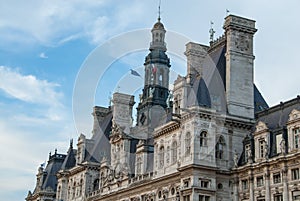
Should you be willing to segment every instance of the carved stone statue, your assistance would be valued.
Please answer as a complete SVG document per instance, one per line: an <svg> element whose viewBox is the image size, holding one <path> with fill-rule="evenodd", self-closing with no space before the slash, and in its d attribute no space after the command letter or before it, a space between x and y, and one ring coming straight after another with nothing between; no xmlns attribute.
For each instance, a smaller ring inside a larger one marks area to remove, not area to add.
<svg viewBox="0 0 300 201"><path fill-rule="evenodd" d="M122 133L120 126L114 121L116 120L112 120L112 133L113 135L117 135Z"/></svg>
<svg viewBox="0 0 300 201"><path fill-rule="evenodd" d="M282 138L280 144L280 148L281 154L285 154L286 152L286 143L284 138Z"/></svg>
<svg viewBox="0 0 300 201"><path fill-rule="evenodd" d="M269 155L269 148L267 142L265 142L265 147L264 145L265 152L264 150L265 158L268 159Z"/></svg>
<svg viewBox="0 0 300 201"><path fill-rule="evenodd" d="M156 89L152 87L149 89L150 95L150 97L154 97L153 96L155 90Z"/></svg>
<svg viewBox="0 0 300 201"><path fill-rule="evenodd" d="M171 91L169 91L169 94L166 101L167 107L168 108L170 108L170 101L171 101L173 97L173 93L172 95Z"/></svg>
<svg viewBox="0 0 300 201"><path fill-rule="evenodd" d="M143 102L143 94L139 94L140 103L141 102Z"/></svg>
<svg viewBox="0 0 300 201"><path fill-rule="evenodd" d="M238 162L239 156L237 152L235 150L234 159L234 166L237 167L238 167Z"/></svg>
<svg viewBox="0 0 300 201"><path fill-rule="evenodd" d="M248 162L252 162L252 151L250 147L247 151L248 161Z"/></svg>

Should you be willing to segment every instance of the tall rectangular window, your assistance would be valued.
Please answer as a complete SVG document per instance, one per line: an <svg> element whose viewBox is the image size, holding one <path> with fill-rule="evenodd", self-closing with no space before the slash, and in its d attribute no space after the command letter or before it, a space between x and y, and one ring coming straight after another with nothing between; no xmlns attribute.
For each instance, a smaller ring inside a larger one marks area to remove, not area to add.
<svg viewBox="0 0 300 201"><path fill-rule="evenodd" d="M265 156L265 152L264 154L265 148L264 149L265 145L265 140L263 139L264 140L259 140L259 157L262 158Z"/></svg>
<svg viewBox="0 0 300 201"><path fill-rule="evenodd" d="M292 168L291 173L292 180L298 180L299 178L299 168L295 168L297 169L293 169Z"/></svg>
<svg viewBox="0 0 300 201"><path fill-rule="evenodd" d="M242 180L242 188L243 190L247 190L248 188L248 180Z"/></svg>
<svg viewBox="0 0 300 201"><path fill-rule="evenodd" d="M207 132L206 131L202 131L200 134L200 147L208 146L207 145Z"/></svg>
<svg viewBox="0 0 300 201"><path fill-rule="evenodd" d="M273 176L273 182L274 184L279 183L281 183L281 177L280 173L274 173Z"/></svg>
<svg viewBox="0 0 300 201"><path fill-rule="evenodd" d="M294 141L294 148L299 148L300 144L299 139L300 141L300 128L295 128L293 129Z"/></svg>
<svg viewBox="0 0 300 201"><path fill-rule="evenodd" d="M264 185L264 183L263 176L260 176L256 178L257 182L257 187L260 187Z"/></svg>

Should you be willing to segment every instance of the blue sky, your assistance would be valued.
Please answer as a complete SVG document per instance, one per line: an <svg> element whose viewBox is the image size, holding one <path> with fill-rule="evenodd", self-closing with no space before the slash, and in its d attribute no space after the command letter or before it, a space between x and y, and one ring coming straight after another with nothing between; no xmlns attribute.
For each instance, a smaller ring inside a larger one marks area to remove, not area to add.
<svg viewBox="0 0 300 201"><path fill-rule="evenodd" d="M143 82L139 77L133 77L128 74L131 67L142 74L144 57L147 53L147 49L150 41L150 35L141 34L133 40L141 40L142 48L134 49L118 57L112 57L113 63L103 66L105 58L96 58L95 68L105 68L105 73L96 80L95 90L91 90L92 97L80 96L80 102L87 105L81 112L79 125L75 125L72 105L74 100L73 95L73 90L82 74L84 67L97 51L103 50L104 46L128 33L147 33L157 19L157 0L149 0L145 1L137 0L91 0L87 1L79 0L68 1L56 0L51 1L39 0L18 1L14 0L8 1L0 0L0 138L1 161L0 166L0 197L4 200L21 200L26 197L28 190L33 190L35 183L35 175L39 165L47 160L48 153L56 148L61 152L66 152L70 138L77 139L78 133L82 132L90 137L92 104L107 106L109 93L116 90L138 94ZM178 0L162 0L162 20L167 30L167 39L174 35L182 37L180 42L172 40L168 41L169 50L184 50L184 47L169 46L179 44L187 39L208 45L210 21L213 21L217 37L223 33L222 26L227 8L231 13L251 18L257 21L258 31L255 36L255 81L270 106L297 96L300 91L298 87L299 63L299 42L297 38L300 34L299 12L300 2L296 0L283 1L279 0L269 1L265 0L239 1L230 0L226 1ZM185 61L178 55L170 53L174 76L185 71ZM87 89L92 80L88 77L83 77L80 83ZM127 44L114 45L117 51L123 48ZM132 40L127 40L129 46Z"/></svg>

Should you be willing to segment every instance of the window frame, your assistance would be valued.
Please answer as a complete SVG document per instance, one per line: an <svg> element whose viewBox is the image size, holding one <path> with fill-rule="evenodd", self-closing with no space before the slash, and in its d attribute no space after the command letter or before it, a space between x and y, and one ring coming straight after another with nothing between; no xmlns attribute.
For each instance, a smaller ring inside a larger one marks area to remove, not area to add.
<svg viewBox="0 0 300 201"><path fill-rule="evenodd" d="M200 136L200 147L207 147L208 145L207 141L208 141L207 137L208 139L208 132L206 131L201 131Z"/></svg>

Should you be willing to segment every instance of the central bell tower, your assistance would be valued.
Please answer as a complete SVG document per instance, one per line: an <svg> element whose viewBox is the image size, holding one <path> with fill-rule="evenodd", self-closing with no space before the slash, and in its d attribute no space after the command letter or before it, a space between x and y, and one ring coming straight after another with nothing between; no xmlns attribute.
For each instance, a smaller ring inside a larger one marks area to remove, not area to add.
<svg viewBox="0 0 300 201"><path fill-rule="evenodd" d="M165 35L166 31L163 24L161 23L161 19L159 16L157 21L154 25L151 31L152 35L152 40L150 44L150 53L146 56L144 65L145 69L144 85L143 92L140 96L140 100L139 104L137 108L137 126L148 126L153 127L157 125L157 123L153 123L153 118L157 119L157 115L160 116L160 113L164 113L168 106L167 101L169 94L169 76L170 60L166 53L167 50L165 40Z"/></svg>

